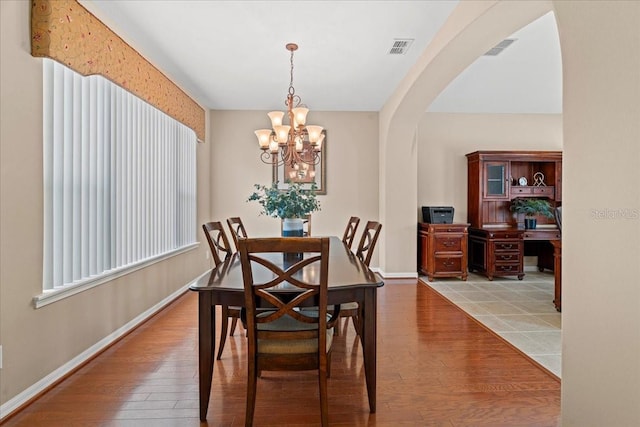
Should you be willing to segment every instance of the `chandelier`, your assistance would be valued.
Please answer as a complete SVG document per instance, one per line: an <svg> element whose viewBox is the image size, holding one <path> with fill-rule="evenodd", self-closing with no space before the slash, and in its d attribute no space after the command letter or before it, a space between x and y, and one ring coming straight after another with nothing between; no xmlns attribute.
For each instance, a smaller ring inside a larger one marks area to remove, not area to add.
<svg viewBox="0 0 640 427"><path fill-rule="evenodd" d="M278 111L269 112L268 115L271 120L272 129L261 129L255 131L262 152L261 159L264 163L272 164L276 166L285 165L296 170L307 170L309 165L315 165L319 163L323 140L325 135L322 126L306 125L306 119L309 109L301 102L301 98L296 94L293 85L293 54L298 48L298 44L288 43L285 48L291 52L290 59L290 83L285 103L287 110L286 114L290 125L283 124L284 112Z"/></svg>

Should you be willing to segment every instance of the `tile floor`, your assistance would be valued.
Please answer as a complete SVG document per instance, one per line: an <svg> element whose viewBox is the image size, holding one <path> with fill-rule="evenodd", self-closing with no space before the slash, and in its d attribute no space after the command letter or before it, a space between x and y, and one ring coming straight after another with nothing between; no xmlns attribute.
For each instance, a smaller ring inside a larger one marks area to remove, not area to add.
<svg viewBox="0 0 640 427"><path fill-rule="evenodd" d="M553 303L554 293L553 272L526 271L524 280L520 281L515 278L495 278L492 282L483 276L471 273L466 282L456 279L441 278L428 283L426 276L419 276L422 281L499 335L557 376L561 378L561 314L556 311Z"/></svg>

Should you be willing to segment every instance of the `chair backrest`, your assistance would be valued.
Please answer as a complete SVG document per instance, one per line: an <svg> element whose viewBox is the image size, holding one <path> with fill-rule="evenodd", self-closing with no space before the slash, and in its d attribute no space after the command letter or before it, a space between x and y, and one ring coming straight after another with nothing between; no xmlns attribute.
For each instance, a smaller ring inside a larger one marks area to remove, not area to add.
<svg viewBox="0 0 640 427"><path fill-rule="evenodd" d="M561 232L562 228L562 210L561 206L555 208L555 217L558 228Z"/></svg>
<svg viewBox="0 0 640 427"><path fill-rule="evenodd" d="M356 230L360 222L360 218L355 216L351 216L348 223L343 235L342 240L350 249L355 238Z"/></svg>
<svg viewBox="0 0 640 427"><path fill-rule="evenodd" d="M365 227L356 252L356 256L366 265L369 266L382 225L378 222L372 221L368 221Z"/></svg>
<svg viewBox="0 0 640 427"><path fill-rule="evenodd" d="M307 237L311 236L311 214L307 214L303 220L303 232L305 237Z"/></svg>
<svg viewBox="0 0 640 427"><path fill-rule="evenodd" d="M202 226L208 242L211 251L215 266L217 266L229 257L230 257L233 251L231 247L221 222L219 220L214 222L207 222Z"/></svg>
<svg viewBox="0 0 640 427"><path fill-rule="evenodd" d="M245 228L240 217L232 217L227 219L227 223L231 233L236 249L239 250L238 241L239 238L248 238L247 233Z"/></svg>
<svg viewBox="0 0 640 427"><path fill-rule="evenodd" d="M327 319L327 293L329 250L329 238L287 237L289 238L258 238L240 239L239 246L244 285L247 330L250 348L256 348L257 339L305 339L318 338L318 349L326 349L326 331L338 317ZM294 330L269 327L269 323L276 321L284 316L308 324L308 328ZM288 254L297 259L289 267L284 262ZM299 310L300 306L316 306L317 310ZM276 262L264 253L278 253ZM305 275L301 270L313 268L314 274ZM283 294L283 288L291 287L292 293ZM305 258L296 258L295 254L304 253ZM269 306L268 312L263 308Z"/></svg>

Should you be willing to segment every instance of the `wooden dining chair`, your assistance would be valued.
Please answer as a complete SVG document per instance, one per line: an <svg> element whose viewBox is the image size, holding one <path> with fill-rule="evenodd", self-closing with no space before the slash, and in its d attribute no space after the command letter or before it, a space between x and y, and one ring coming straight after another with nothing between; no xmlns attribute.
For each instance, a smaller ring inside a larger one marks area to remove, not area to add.
<svg viewBox="0 0 640 427"><path fill-rule="evenodd" d="M231 233L236 249L238 251L238 238L248 238L247 233L242 221L240 217L232 217L227 219L227 223Z"/></svg>
<svg viewBox="0 0 640 427"><path fill-rule="evenodd" d="M361 218L355 216L351 216L349 220L346 228L343 235L342 240L351 250L352 245L356 232L358 226Z"/></svg>
<svg viewBox="0 0 640 427"><path fill-rule="evenodd" d="M327 312L327 297L329 254L329 238L288 237L284 238L255 238L239 240L239 249L243 276L248 337L248 376L245 426L252 426L256 400L257 379L263 371L287 371L318 370L322 427L328 425L328 411L327 380L329 373L334 324L339 315L339 310L330 316ZM305 258L294 261L292 265L281 268L283 257L291 253L305 253ZM302 270L316 267L313 274L303 275ZM314 306L317 310L300 310L299 306ZM279 257L279 262L273 262L273 255ZM284 294L283 289L292 289ZM267 310L259 307L274 307ZM306 280L312 277L313 283Z"/></svg>
<svg viewBox="0 0 640 427"><path fill-rule="evenodd" d="M368 221L363 232L355 255L369 268L370 263L382 226L379 222L373 221ZM359 304L356 302L349 302L340 305L340 318L351 318L357 334L361 336L362 325L361 324L361 310Z"/></svg>
<svg viewBox="0 0 640 427"><path fill-rule="evenodd" d="M215 266L218 267L231 256L233 252L230 244L223 227L221 221L203 223L203 229L207 239ZM227 332L230 337L234 334L241 312L241 307L221 305L221 330L217 356L218 361L220 359L226 342ZM231 321L231 327L229 331L228 325L230 319Z"/></svg>

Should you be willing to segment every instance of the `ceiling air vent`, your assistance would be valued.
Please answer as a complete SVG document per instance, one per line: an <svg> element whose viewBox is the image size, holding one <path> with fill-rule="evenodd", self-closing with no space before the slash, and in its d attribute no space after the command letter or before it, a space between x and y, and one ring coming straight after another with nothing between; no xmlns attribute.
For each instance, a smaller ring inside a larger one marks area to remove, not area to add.
<svg viewBox="0 0 640 427"><path fill-rule="evenodd" d="M484 54L484 56L496 56L502 52L509 46L518 39L505 39L499 43Z"/></svg>
<svg viewBox="0 0 640 427"><path fill-rule="evenodd" d="M388 53L392 55L402 55L406 53L411 45L415 39L395 39L392 46Z"/></svg>

